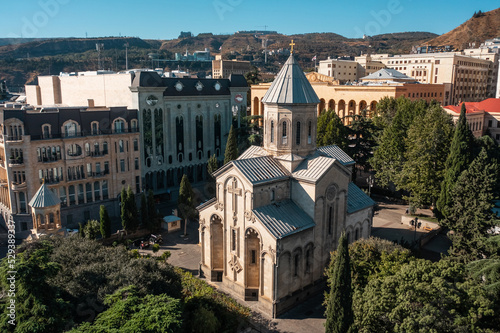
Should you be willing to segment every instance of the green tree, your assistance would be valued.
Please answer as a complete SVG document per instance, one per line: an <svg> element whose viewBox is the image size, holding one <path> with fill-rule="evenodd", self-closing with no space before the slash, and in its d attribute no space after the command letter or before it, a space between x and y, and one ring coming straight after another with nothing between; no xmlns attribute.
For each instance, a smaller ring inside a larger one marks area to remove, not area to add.
<svg viewBox="0 0 500 333"><path fill-rule="evenodd" d="M492 210L495 197L493 187L497 182L498 177L497 166L494 162L490 162L484 147L479 154L472 162L467 170L463 171L450 193L451 197L453 198L452 203L448 210L448 216L440 223L453 231L451 253L463 260L468 261L483 258L483 256L488 255L487 251L486 238L489 237L488 230L494 226L500 224L500 220Z"/></svg>
<svg viewBox="0 0 500 333"><path fill-rule="evenodd" d="M254 66L253 65L251 71L247 72L245 75L245 79L246 79L249 86L253 84L256 84L260 82L261 80L258 68Z"/></svg>
<svg viewBox="0 0 500 333"><path fill-rule="evenodd" d="M141 202L140 211L141 219L141 223L143 227L147 227L149 230L150 221L149 223L150 218L148 214L148 211L147 200L145 192L144 191L141 195Z"/></svg>
<svg viewBox="0 0 500 333"><path fill-rule="evenodd" d="M334 332L341 333L349 332L353 323L352 297L351 274L350 260L349 256L348 243L345 233L342 233L340 238L334 265L333 270L329 276L328 282L330 289L327 302L326 315L327 319L325 324L326 332L330 333Z"/></svg>
<svg viewBox="0 0 500 333"><path fill-rule="evenodd" d="M136 197L133 191L130 186L128 186L126 204L129 216L129 220L130 222L129 226L129 230L134 231L138 229L140 221L139 218L137 206L136 201Z"/></svg>
<svg viewBox="0 0 500 333"><path fill-rule="evenodd" d="M207 165L208 177L207 187L208 195L211 197L215 195L216 181L216 180L212 175L218 168L218 162L215 154L209 158Z"/></svg>
<svg viewBox="0 0 500 333"><path fill-rule="evenodd" d="M316 143L318 147L326 146L331 145L336 145L345 150L348 145L348 132L347 128L343 125L342 121L336 113L332 109L322 113L318 119L317 132L317 138Z"/></svg>
<svg viewBox="0 0 500 333"><path fill-rule="evenodd" d="M236 132L233 127L234 126L231 126L227 142L225 153L224 164L226 164L233 160L234 160L238 158L238 150L237 143Z"/></svg>
<svg viewBox="0 0 500 333"><path fill-rule="evenodd" d="M122 226L124 230L128 231L130 228L131 223L130 219L130 215L127 206L127 192L125 188L123 187L121 191L120 198L121 218Z"/></svg>
<svg viewBox="0 0 500 333"><path fill-rule="evenodd" d="M466 108L465 103L462 103L461 111L455 130L449 153L445 165L445 175L441 186L441 190L439 198L437 202L437 207L440 217L448 217L450 213L450 208L452 205L453 197L451 196L451 192L458 178L464 170L466 170L473 159L473 146L474 140L473 135L467 123L466 116Z"/></svg>
<svg viewBox="0 0 500 333"><path fill-rule="evenodd" d="M156 333L170 332L175 333L181 331L182 325L182 304L180 300L168 296L164 294L160 295L148 295L144 297L139 294L134 286L129 286L119 290L112 295L107 296L105 303L109 308L105 311L99 314L94 323L84 323L77 328L72 330L73 333L82 332L88 333L107 332L116 332L133 333L137 332Z"/></svg>
<svg viewBox="0 0 500 333"><path fill-rule="evenodd" d="M49 260L52 249L51 245L33 249L28 253L16 253L16 261L12 264L5 258L2 262L0 268L0 291L5 299L0 302L0 307L2 314L0 321L0 331L5 332L15 331L28 333L35 332L62 332L67 325L71 326L71 303L62 298L63 294L61 289L51 284L49 280L55 277L61 269L60 265ZM15 301L15 326L8 322L13 319L6 314L12 313L9 308L11 299ZM6 296L10 292L14 293L12 298ZM8 280L14 276L14 280ZM10 286L15 285L14 289Z"/></svg>
<svg viewBox="0 0 500 333"><path fill-rule="evenodd" d="M184 219L185 223L184 224L184 235L187 235L187 224L189 219L195 217L197 213L195 206L194 199L194 193L188 178L187 175L184 174L180 185L178 201L178 209L180 217Z"/></svg>
<svg viewBox="0 0 500 333"><path fill-rule="evenodd" d="M154 194L151 188L148 192L147 204L148 218L149 216L148 225L148 229L151 230L156 230L160 225L156 208Z"/></svg>
<svg viewBox="0 0 500 333"><path fill-rule="evenodd" d="M373 120L366 116L366 110L363 110L361 115L348 116L351 118L351 122L348 127L349 138L349 144L347 148L347 152L353 159L356 163L357 168L354 170L360 169L364 171L369 171L371 167L369 161L373 154L373 150L376 143L374 135L376 131Z"/></svg>
<svg viewBox="0 0 500 333"><path fill-rule="evenodd" d="M111 235L111 221L106 208L103 204L100 207L100 231L103 238L109 238Z"/></svg>
<svg viewBox="0 0 500 333"><path fill-rule="evenodd" d="M101 229L101 224L99 221L95 220L89 220L84 226L84 234L85 238L90 239L96 239Z"/></svg>
<svg viewBox="0 0 500 333"><path fill-rule="evenodd" d="M399 177L398 188L403 189L410 193L409 201L412 206L419 207L426 205L431 205L435 206L436 201L440 193L440 185L444 177L445 163L453 133L454 127L451 117L443 110L439 104L432 104L425 114L417 117L408 130L405 151L405 160Z"/></svg>

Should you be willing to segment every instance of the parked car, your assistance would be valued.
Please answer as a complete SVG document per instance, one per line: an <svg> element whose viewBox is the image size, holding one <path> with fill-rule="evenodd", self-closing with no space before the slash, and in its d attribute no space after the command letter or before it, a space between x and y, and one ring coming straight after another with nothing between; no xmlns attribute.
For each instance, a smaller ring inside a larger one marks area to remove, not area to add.
<svg viewBox="0 0 500 333"><path fill-rule="evenodd" d="M140 244L140 248L143 249L148 248L150 246L150 242L149 241L145 239L146 240L142 240Z"/></svg>

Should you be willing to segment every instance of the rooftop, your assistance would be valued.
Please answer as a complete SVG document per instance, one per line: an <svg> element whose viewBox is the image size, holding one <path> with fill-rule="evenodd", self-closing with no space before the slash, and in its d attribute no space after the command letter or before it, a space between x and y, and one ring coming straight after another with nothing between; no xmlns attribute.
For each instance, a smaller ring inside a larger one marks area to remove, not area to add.
<svg viewBox="0 0 500 333"><path fill-rule="evenodd" d="M293 56L292 54L290 56L282 68L266 93L262 100L263 103L290 104L318 104L320 101L304 73Z"/></svg>
<svg viewBox="0 0 500 333"><path fill-rule="evenodd" d="M29 203L29 207L30 206L34 208L42 208L54 206L60 204L60 200L48 187L45 183L43 183L35 194L32 199Z"/></svg>
<svg viewBox="0 0 500 333"><path fill-rule="evenodd" d="M375 205L376 203L366 194L358 187L354 183L350 182L348 186L347 212L350 214L355 212Z"/></svg>
<svg viewBox="0 0 500 333"><path fill-rule="evenodd" d="M500 98L490 98L479 102L465 102L466 110L466 114L470 114L483 111L491 113L500 113ZM460 114L462 103L458 105L451 105L445 106L442 108L450 110L456 113L456 114Z"/></svg>
<svg viewBox="0 0 500 333"><path fill-rule="evenodd" d="M256 184L268 181L283 179L290 177L287 172L273 157L269 156L262 156L264 157L259 157L237 160L231 162L244 176L249 181L253 184Z"/></svg>
<svg viewBox="0 0 500 333"><path fill-rule="evenodd" d="M253 210L252 211L254 215L276 239L280 239L289 236L293 234L315 226L315 222L300 208L295 203L290 200L286 200L265 206L259 207Z"/></svg>
<svg viewBox="0 0 500 333"><path fill-rule="evenodd" d="M415 81L415 79L404 74L394 69L388 68L383 68L360 79L363 80L388 80L392 81L397 80L402 80Z"/></svg>
<svg viewBox="0 0 500 333"><path fill-rule="evenodd" d="M325 156L336 159L343 165L345 166L349 166L355 164L355 161L340 148L336 145L332 145L330 146L318 147L317 150L318 151L320 155Z"/></svg>

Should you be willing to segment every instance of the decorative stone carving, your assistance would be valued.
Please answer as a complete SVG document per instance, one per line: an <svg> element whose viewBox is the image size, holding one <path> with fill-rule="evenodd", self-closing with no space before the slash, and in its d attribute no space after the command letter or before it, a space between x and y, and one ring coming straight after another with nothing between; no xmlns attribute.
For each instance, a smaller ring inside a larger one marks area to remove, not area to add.
<svg viewBox="0 0 500 333"><path fill-rule="evenodd" d="M336 196L336 187L335 185L331 185L327 188L326 195L328 201L332 201Z"/></svg>
<svg viewBox="0 0 500 333"><path fill-rule="evenodd" d="M249 220L251 219L252 215L251 211L246 210L244 214L246 219Z"/></svg>
<svg viewBox="0 0 500 333"><path fill-rule="evenodd" d="M242 267L237 257L238 256L233 255L231 259L228 263L229 263L230 269L238 273L242 270Z"/></svg>

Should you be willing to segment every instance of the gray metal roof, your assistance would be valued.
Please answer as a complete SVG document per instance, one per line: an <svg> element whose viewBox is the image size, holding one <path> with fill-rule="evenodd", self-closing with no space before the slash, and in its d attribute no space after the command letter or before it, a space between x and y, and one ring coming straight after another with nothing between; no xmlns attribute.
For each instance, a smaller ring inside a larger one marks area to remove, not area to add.
<svg viewBox="0 0 500 333"><path fill-rule="evenodd" d="M60 200L48 187L45 183L43 183L38 190L29 203L30 206L34 208L41 208L54 206L60 204Z"/></svg>
<svg viewBox="0 0 500 333"><path fill-rule="evenodd" d="M381 69L362 78L360 79L363 80L367 79L366 80L370 79L375 80L390 80L397 79L414 80L415 82L415 79L408 76L394 69L388 68L383 68L385 69Z"/></svg>
<svg viewBox="0 0 500 333"><path fill-rule="evenodd" d="M238 160L252 158L256 156L265 156L269 155L262 147L254 145L251 146L237 158Z"/></svg>
<svg viewBox="0 0 500 333"><path fill-rule="evenodd" d="M264 156L262 157L258 157L238 160L234 160L231 162L251 183L255 184L272 180L284 179L289 177L288 173L273 157L269 156Z"/></svg>
<svg viewBox="0 0 500 333"><path fill-rule="evenodd" d="M337 159L342 165L347 166L355 164L355 161L340 148L336 145L332 145L330 146L318 147L317 150L320 154L329 157Z"/></svg>
<svg viewBox="0 0 500 333"><path fill-rule="evenodd" d="M352 213L366 208L374 206L376 203L366 194L358 187L354 183L350 182L348 186L348 190L347 211L348 213Z"/></svg>
<svg viewBox="0 0 500 333"><path fill-rule="evenodd" d="M291 54L290 56L280 71L263 98L261 102L265 103L296 104L318 104L320 101L317 95L297 62Z"/></svg>
<svg viewBox="0 0 500 333"><path fill-rule="evenodd" d="M273 237L280 239L289 236L293 234L315 226L315 222L300 208L295 203L290 200L285 200L280 202L269 205L256 208L252 210L255 217L266 227Z"/></svg>
<svg viewBox="0 0 500 333"><path fill-rule="evenodd" d="M304 179L312 181L316 181L322 177L336 161L329 157L319 156L316 157L309 158L300 163L299 165L292 174L293 177L299 179Z"/></svg>

